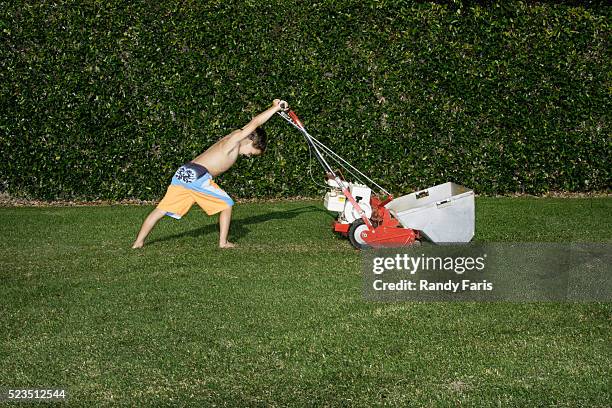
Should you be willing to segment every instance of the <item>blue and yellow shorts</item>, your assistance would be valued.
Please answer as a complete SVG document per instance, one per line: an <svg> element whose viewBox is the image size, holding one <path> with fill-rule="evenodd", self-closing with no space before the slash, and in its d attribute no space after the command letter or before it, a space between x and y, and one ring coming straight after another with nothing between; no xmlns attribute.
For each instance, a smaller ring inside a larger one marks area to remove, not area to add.
<svg viewBox="0 0 612 408"><path fill-rule="evenodd" d="M174 175L165 195L156 208L166 212L168 216L179 219L187 213L194 203L197 203L208 215L212 215L233 206L234 202L225 191L222 190L213 180L211 175L205 167L196 163L190 162L180 167Z"/></svg>

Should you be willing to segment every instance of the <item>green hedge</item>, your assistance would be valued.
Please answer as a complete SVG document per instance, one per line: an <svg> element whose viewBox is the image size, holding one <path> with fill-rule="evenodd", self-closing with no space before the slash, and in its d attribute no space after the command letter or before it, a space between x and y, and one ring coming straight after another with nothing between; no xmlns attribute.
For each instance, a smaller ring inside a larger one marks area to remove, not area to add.
<svg viewBox="0 0 612 408"><path fill-rule="evenodd" d="M496 4L384 1L180 1L22 1L0 1L0 156L0 189L14 195L36 198L151 199L160 198L177 166L194 157L221 136L242 125L277 97L288 100L313 134L395 193L405 193L452 179L485 194L599 191L609 189L611 148L609 115L611 108L610 7L596 4L585 8L567 4L504 2ZM265 157L241 160L218 180L233 197L313 195L320 191L308 176L309 156L300 134L276 116L265 126L272 141ZM321 173L315 162L312 171L317 178Z"/></svg>

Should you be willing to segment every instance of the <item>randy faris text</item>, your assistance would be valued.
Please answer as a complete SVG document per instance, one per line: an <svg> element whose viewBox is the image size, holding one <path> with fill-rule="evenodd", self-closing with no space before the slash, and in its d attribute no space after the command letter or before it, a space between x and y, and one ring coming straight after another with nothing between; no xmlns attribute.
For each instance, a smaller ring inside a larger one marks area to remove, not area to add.
<svg viewBox="0 0 612 408"><path fill-rule="evenodd" d="M458 282L450 280L443 282L433 282L423 279L414 281L405 279L395 282L385 282L379 279L373 281L373 289L376 291L419 291L442 292L449 292L456 293L460 291L493 291L493 283L485 280L479 281L474 281L465 279Z"/></svg>

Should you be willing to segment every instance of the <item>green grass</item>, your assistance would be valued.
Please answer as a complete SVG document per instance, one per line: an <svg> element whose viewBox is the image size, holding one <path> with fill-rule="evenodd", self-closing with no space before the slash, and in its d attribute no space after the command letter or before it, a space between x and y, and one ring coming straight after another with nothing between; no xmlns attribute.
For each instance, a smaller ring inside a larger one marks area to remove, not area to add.
<svg viewBox="0 0 612 408"><path fill-rule="evenodd" d="M71 394L70 405L92 405L291 406L567 406L610 406L612 308L609 304L407 303L374 303L362 299L361 255L329 230L333 218L318 201L237 204L231 234L239 249L218 251L216 219L207 217L196 207L182 221L162 220L141 251L128 249L150 207L128 206L17 208L0 208L0 255L2 261L0 295L0 387L67 387ZM612 201L608 198L574 199L506 198L478 198L477 203L477 237L478 241L612 241Z"/></svg>

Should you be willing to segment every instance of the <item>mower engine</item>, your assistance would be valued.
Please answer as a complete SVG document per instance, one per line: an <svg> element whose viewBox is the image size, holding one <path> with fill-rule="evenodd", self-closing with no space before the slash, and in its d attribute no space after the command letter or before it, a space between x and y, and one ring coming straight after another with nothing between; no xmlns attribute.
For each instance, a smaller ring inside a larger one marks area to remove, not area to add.
<svg viewBox="0 0 612 408"><path fill-rule="evenodd" d="M361 218L357 210L342 192L340 187L334 179L330 179L326 182L332 189L325 195L324 204L325 208L330 211L339 212L338 222L342 224L351 224L356 220ZM372 208L370 204L371 194L371 189L365 185L354 183L349 183L349 191L364 212L367 218L371 218L372 214Z"/></svg>

